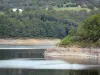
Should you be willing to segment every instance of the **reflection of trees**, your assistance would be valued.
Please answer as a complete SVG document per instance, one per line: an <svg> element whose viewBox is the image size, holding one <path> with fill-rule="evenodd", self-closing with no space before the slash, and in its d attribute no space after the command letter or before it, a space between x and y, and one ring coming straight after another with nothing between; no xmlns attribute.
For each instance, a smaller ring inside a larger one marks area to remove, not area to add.
<svg viewBox="0 0 100 75"><path fill-rule="evenodd" d="M93 71L95 70L81 70L83 71L79 70L81 71L76 70L78 71L73 70L75 71L67 70L28 70L14 69L5 70L7 69L3 70L0 70L3 72L0 72L1 75L99 75L100 73L100 71L95 71L97 70Z"/></svg>
<svg viewBox="0 0 100 75"><path fill-rule="evenodd" d="M6 59L19 58L43 58L44 57L43 54L44 50L31 50L33 49L29 50L30 49L22 50L24 49L19 50L15 49L16 50L0 50L0 59Z"/></svg>
<svg viewBox="0 0 100 75"><path fill-rule="evenodd" d="M52 56L44 55L45 59L49 59L47 60L51 59L55 59L56 61L56 59L65 61L66 62L72 63L75 64L100 64L100 58L95 57L97 58L93 57L86 57L72 56L63 56L65 55L61 56Z"/></svg>

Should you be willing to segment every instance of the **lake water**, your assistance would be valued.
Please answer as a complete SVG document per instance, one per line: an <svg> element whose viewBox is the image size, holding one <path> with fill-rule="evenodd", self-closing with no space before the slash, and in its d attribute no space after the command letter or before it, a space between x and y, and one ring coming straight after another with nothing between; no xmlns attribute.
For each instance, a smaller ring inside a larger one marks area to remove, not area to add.
<svg viewBox="0 0 100 75"><path fill-rule="evenodd" d="M44 52L46 49L47 48L53 48L56 46L13 46L5 45L1 45L0 52L0 75L100 75L100 62L99 58L86 58L74 57L70 57L69 59L69 57L65 59L64 57L59 57L61 58L57 57L53 58L44 56Z"/></svg>

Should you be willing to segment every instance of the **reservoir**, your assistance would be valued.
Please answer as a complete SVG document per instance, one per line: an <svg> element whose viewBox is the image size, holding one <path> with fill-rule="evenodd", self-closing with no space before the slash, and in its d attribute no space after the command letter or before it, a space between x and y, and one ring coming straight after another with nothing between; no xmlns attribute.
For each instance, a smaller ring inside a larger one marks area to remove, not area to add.
<svg viewBox="0 0 100 75"><path fill-rule="evenodd" d="M59 58L55 57L57 58L46 57L44 54L45 50L48 48L55 48L55 46L50 46L46 45L44 46L40 45L36 46L20 46L16 45L18 46L10 45L11 46L7 45L1 45L0 50L0 75L100 75L100 62L99 58L86 58L88 59L80 58L75 58L75 57L70 59L69 57L69 59Z"/></svg>

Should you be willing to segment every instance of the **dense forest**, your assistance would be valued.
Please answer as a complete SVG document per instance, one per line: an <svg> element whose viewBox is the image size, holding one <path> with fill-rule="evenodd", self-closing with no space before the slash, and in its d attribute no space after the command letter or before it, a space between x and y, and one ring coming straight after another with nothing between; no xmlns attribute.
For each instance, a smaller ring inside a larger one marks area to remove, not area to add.
<svg viewBox="0 0 100 75"><path fill-rule="evenodd" d="M61 16L60 13L58 13L52 10L48 11L44 10L26 10L22 12L24 13L14 12L10 11L12 10L7 10L2 12L1 11L0 18L0 36L3 37L52 37L61 38L67 35L68 35L68 31L70 28L71 27L77 28L75 27L77 27L77 23L73 21L73 22L70 20L65 18L63 14Z"/></svg>
<svg viewBox="0 0 100 75"><path fill-rule="evenodd" d="M95 0L95 3L94 0L60 0L0 0L0 37L41 37L39 38L45 37L62 38L69 35L70 34L75 34L77 31L78 26L87 18L95 14L99 14L100 12L99 5L98 3L100 2L99 0ZM54 9L55 7L58 8L62 8L77 7L77 9L75 10L79 9L78 5L82 6L79 8L83 10L80 10L77 11L73 10L64 10L58 11ZM13 11L13 8L21 9L22 11L21 13L19 10ZM90 8L89 5L93 5L91 6L96 8L97 9ZM87 8L91 10L89 11L81 8Z"/></svg>

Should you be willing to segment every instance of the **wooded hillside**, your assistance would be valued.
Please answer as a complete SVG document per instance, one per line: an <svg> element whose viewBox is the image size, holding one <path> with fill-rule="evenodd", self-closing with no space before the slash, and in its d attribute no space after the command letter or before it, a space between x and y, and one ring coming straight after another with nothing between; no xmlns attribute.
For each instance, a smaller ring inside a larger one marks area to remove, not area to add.
<svg viewBox="0 0 100 75"><path fill-rule="evenodd" d="M93 8L94 7L98 7L96 8L100 7L100 0L0 0L0 7L11 7L16 8L14 7L21 8L43 8L50 7L48 8L57 7L69 7L69 6L73 7L74 5L74 7L79 5L83 7Z"/></svg>

